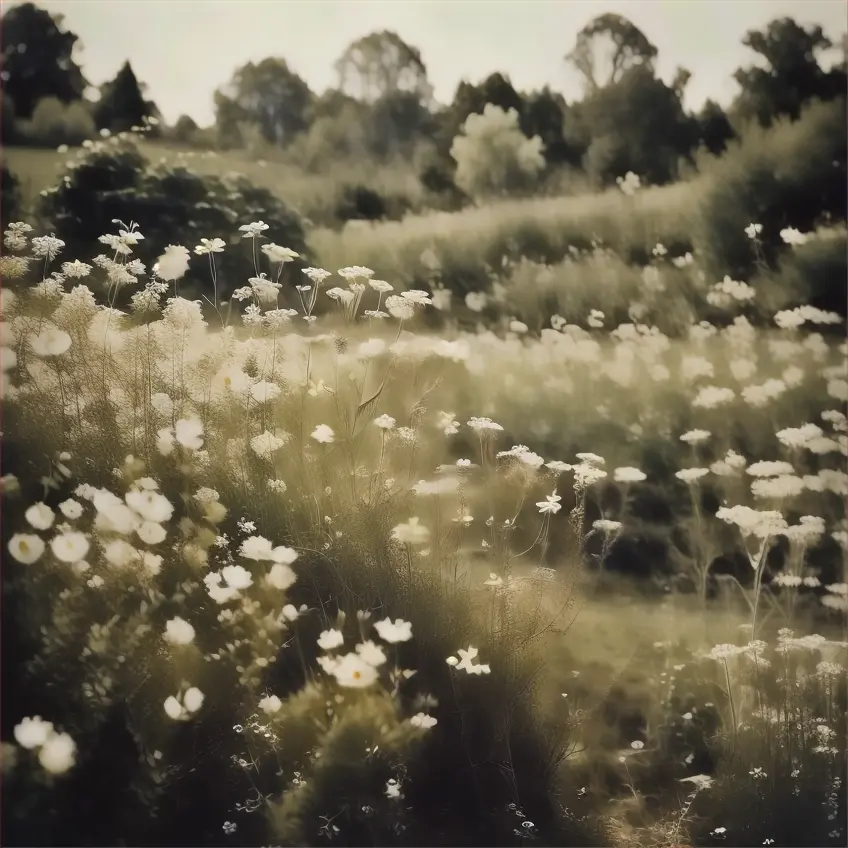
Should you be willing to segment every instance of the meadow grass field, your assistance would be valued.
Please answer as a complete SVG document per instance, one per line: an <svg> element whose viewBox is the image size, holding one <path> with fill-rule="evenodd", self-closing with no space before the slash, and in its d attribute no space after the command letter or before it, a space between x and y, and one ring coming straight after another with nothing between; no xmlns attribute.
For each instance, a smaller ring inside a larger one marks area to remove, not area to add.
<svg viewBox="0 0 848 848"><path fill-rule="evenodd" d="M409 215L402 221L307 229L308 265L259 220L151 255L133 223L120 221L78 257L34 218L12 223L4 234L2 303L4 607L4 684L19 693L3 746L6 825L14 844L230 844L683 846L846 845L846 548L848 355L842 315L808 302L814 270L836 267L845 250L845 222L770 232L750 221L734 233L756 271L746 281L715 278L702 203L718 186L707 172L687 182L638 192L506 201L456 212ZM198 153L189 159L197 171L239 170L301 209L331 195L337 174L303 175L285 164ZM61 180L64 153L19 149L6 154L31 199ZM245 270L237 288L221 290L221 257L242 252ZM144 140L145 156L189 160L177 150ZM405 175L386 172L383 184L405 190Z"/></svg>

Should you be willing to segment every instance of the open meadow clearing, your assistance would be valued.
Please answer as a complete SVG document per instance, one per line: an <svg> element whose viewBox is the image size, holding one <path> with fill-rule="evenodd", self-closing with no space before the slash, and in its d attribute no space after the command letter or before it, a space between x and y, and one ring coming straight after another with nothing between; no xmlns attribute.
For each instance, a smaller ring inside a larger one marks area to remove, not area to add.
<svg viewBox="0 0 848 848"><path fill-rule="evenodd" d="M701 146L664 178L642 179L627 166L604 176L598 147L557 170L507 112L484 99L458 123L453 190L421 177L420 154L355 160L307 145L317 125L336 139L335 112L312 117L288 145L246 120L224 120L246 97L216 92L217 127L184 131L147 113L127 128L113 124L117 84L107 83L88 117L98 136L39 147L46 120L18 112L18 143L4 150L0 310L2 399L2 840L8 845L523 845L673 848L688 846L838 846L848 844L848 567L848 345L846 341L845 100L819 93L760 122L740 118L721 151ZM492 138L476 150L489 164L463 182L470 140ZM569 124L619 83L588 93ZM7 29L31 10L26 3L5 12ZM504 165L500 191L475 194ZM538 182L514 181L530 158Z"/></svg>

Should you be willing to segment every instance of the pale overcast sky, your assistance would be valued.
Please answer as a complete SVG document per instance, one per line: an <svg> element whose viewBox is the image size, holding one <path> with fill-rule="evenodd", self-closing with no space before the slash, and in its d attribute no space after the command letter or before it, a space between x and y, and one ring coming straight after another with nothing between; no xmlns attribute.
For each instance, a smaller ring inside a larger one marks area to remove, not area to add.
<svg viewBox="0 0 848 848"><path fill-rule="evenodd" d="M658 71L668 81L679 64L693 72L686 96L687 105L696 109L708 96L726 105L737 90L730 76L738 66L752 62L753 54L740 44L745 32L778 17L790 16L802 23L818 23L837 45L848 28L846 0L43 0L37 5L65 15L65 26L78 34L85 49L78 55L87 78L96 85L112 77L127 58L168 121L185 112L203 125L213 121L212 90L226 82L238 65L278 54L318 92L334 84L333 62L352 40L378 29L391 29L420 50L438 101L449 102L460 79L478 81L493 71L503 71L521 91L550 85L571 100L581 94L577 78L563 61L581 27L594 16L611 11L628 16L659 49Z"/></svg>

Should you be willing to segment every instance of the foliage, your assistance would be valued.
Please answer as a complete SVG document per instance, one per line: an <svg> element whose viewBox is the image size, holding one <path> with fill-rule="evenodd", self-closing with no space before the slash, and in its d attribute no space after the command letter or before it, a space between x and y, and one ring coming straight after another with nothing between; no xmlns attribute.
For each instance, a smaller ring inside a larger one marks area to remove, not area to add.
<svg viewBox="0 0 848 848"><path fill-rule="evenodd" d="M0 204L0 225L5 230L9 223L20 219L22 201L19 181L9 169L5 161L0 164L0 196L3 200Z"/></svg>
<svg viewBox="0 0 848 848"><path fill-rule="evenodd" d="M107 129L114 133L129 131L132 127L140 127L145 124L147 118L156 117L158 111L153 103L144 99L141 88L129 62L125 62L119 70L115 78L102 86L99 99L92 110L98 129Z"/></svg>
<svg viewBox="0 0 848 848"><path fill-rule="evenodd" d="M176 142L182 144L191 144L197 137L199 127L195 121L189 116L184 114L179 116L171 131L171 135Z"/></svg>
<svg viewBox="0 0 848 848"><path fill-rule="evenodd" d="M585 151L583 162L587 173L603 186L611 184L620 176L631 170L652 184L664 184L677 176L679 158L689 155L697 140L697 128L692 118L687 116L675 91L655 76L648 65L636 67L618 76L615 82L589 93L586 98L572 109L565 136L577 147Z"/></svg>
<svg viewBox="0 0 848 848"><path fill-rule="evenodd" d="M66 104L56 98L45 98L38 102L30 120L18 120L17 131L22 139L34 146L56 147L61 144L78 145L96 135L96 127L89 108L80 101L73 102Z"/></svg>
<svg viewBox="0 0 848 848"><path fill-rule="evenodd" d="M350 44L335 63L339 91L371 104L383 97L402 92L412 94L419 102L428 103L432 95L425 66L418 50L408 44L394 32L385 30L366 35Z"/></svg>
<svg viewBox="0 0 848 848"><path fill-rule="evenodd" d="M813 99L826 101L844 97L848 83L844 65L825 72L816 55L833 45L819 26L804 27L788 17L772 20L764 30L752 30L747 33L742 43L756 53L765 62L735 71L734 78L742 89L732 107L736 119L743 122L755 120L765 127L782 115L797 120L805 103Z"/></svg>
<svg viewBox="0 0 848 848"><path fill-rule="evenodd" d="M574 48L566 58L582 76L588 92L592 92L617 83L633 68L640 67L651 73L657 49L633 23L621 15L607 13L593 19L578 34ZM610 63L608 68L600 67L606 64L606 59ZM605 45L609 55L604 54Z"/></svg>
<svg viewBox="0 0 848 848"><path fill-rule="evenodd" d="M56 98L65 104L81 99L86 83L79 65L72 56L79 36L62 28L63 15L52 15L29 1L7 9L2 17L3 40L4 44L2 53L3 93L13 100L16 117L27 119L31 117L39 101L45 98Z"/></svg>
<svg viewBox="0 0 848 848"><path fill-rule="evenodd" d="M735 279L747 279L756 267L756 257L744 229L754 221L763 226L761 237L769 263L785 248L779 234L784 228L793 227L805 232L812 230L827 215L837 222L846 220L846 201L843 186L846 173L846 143L845 100L838 100L828 103L813 103L805 108L798 123L781 118L769 131L751 124L737 142L732 142L724 155L718 158L701 156L698 169L707 177L699 205L699 218L692 240L716 280L728 273Z"/></svg>
<svg viewBox="0 0 848 848"><path fill-rule="evenodd" d="M491 198L521 191L532 185L544 167L543 144L538 135L529 140L520 130L517 111L506 111L487 103L482 115L470 115L452 145L450 154L457 164L455 180L458 187L476 199Z"/></svg>
<svg viewBox="0 0 848 848"><path fill-rule="evenodd" d="M698 139L708 152L717 156L724 152L728 144L736 135L727 114L720 105L708 99L697 116L698 126Z"/></svg>
<svg viewBox="0 0 848 848"><path fill-rule="evenodd" d="M144 228L151 252L157 255L174 242L198 243L203 233L230 232L236 220L261 217L285 234L287 244L300 253L305 251L303 227L298 215L268 189L258 187L240 175L201 175L181 165L150 166L132 141L117 140L109 144L98 143L69 163L65 175L43 200L41 214L66 235L66 240L78 250L89 250L98 233L110 230L114 219L135 223ZM242 282L238 269L245 259L234 254L232 259L221 263L220 293L229 292Z"/></svg>
<svg viewBox="0 0 848 848"><path fill-rule="evenodd" d="M290 144L295 137L307 129L307 117L314 95L302 78L290 69L283 58L267 58L256 64L250 62L236 70L229 83L215 92L216 122L222 147L241 146L238 128L239 122L254 123L258 125L265 140L276 145L284 146Z"/></svg>

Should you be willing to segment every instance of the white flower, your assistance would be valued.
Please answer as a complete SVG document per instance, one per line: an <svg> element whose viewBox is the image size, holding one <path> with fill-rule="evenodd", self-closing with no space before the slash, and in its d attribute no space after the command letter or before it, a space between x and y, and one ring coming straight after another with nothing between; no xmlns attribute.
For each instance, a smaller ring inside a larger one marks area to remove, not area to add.
<svg viewBox="0 0 848 848"><path fill-rule="evenodd" d="M473 660L478 656L479 652L477 648L470 646L468 649L459 649L458 653L461 659L457 662L454 657L448 659L449 664L456 667L458 671L463 670L470 674L486 674L490 673L490 669L489 665L473 664ZM453 664L449 659L454 659Z"/></svg>
<svg viewBox="0 0 848 848"><path fill-rule="evenodd" d="M344 638L341 630L331 629L326 631L322 631L317 641L319 647L323 650L327 651L332 650L340 646L344 643Z"/></svg>
<svg viewBox="0 0 848 848"><path fill-rule="evenodd" d="M242 238L249 238L254 239L262 234L261 233L270 227L262 221L260 221L240 226L239 230L242 234Z"/></svg>
<svg viewBox="0 0 848 848"><path fill-rule="evenodd" d="M488 580L484 581L483 585L488 586L494 588L501 588L505 585L503 578L499 576L495 573L490 573Z"/></svg>
<svg viewBox="0 0 848 848"><path fill-rule="evenodd" d="M472 417L466 424L479 435L480 435L487 431L502 431L503 427L490 419L485 417Z"/></svg>
<svg viewBox="0 0 848 848"><path fill-rule="evenodd" d="M282 707L282 701L278 696L274 695L265 696L259 701L258 705L261 710L267 714L273 714L278 712Z"/></svg>
<svg viewBox="0 0 848 848"><path fill-rule="evenodd" d="M15 726L13 731L16 741L24 748L31 750L43 746L47 740L54 732L53 723L44 721L40 716L24 717L19 724Z"/></svg>
<svg viewBox="0 0 848 848"><path fill-rule="evenodd" d="M722 507L718 509L716 516L727 523L736 525L745 536L751 535L763 539L782 534L786 530L787 525L781 513L776 511L758 511L742 505L738 505L730 508Z"/></svg>
<svg viewBox="0 0 848 848"><path fill-rule="evenodd" d="M378 428L386 430L391 429L396 425L396 420L392 417L386 414L384 414L374 419L374 423Z"/></svg>
<svg viewBox="0 0 848 848"><path fill-rule="evenodd" d="M692 484L702 477L709 473L709 469L705 468L689 468L678 471L675 476L688 484Z"/></svg>
<svg viewBox="0 0 848 848"><path fill-rule="evenodd" d="M43 553L45 548L45 544L41 538L32 534L14 534L9 541L8 548L10 553L14 559L23 564L29 565L38 560Z"/></svg>
<svg viewBox="0 0 848 848"><path fill-rule="evenodd" d="M793 475L780 475L776 477L758 479L752 482L751 491L755 498L774 498L779 499L793 497L801 494L805 487L803 479Z"/></svg>
<svg viewBox="0 0 848 848"><path fill-rule="evenodd" d="M52 552L56 558L64 562L73 563L82 560L86 555L90 546L87 537L82 533L72 531L59 534L51 540L50 544Z"/></svg>
<svg viewBox="0 0 848 848"><path fill-rule="evenodd" d="M752 476L759 477L773 477L794 474L794 468L790 463L783 461L760 461L752 464L746 469L746 473Z"/></svg>
<svg viewBox="0 0 848 848"><path fill-rule="evenodd" d="M389 313L394 317L400 320L410 320L414 315L414 307L413 303L399 296L390 296L386 298L385 306Z"/></svg>
<svg viewBox="0 0 848 848"><path fill-rule="evenodd" d="M615 482L622 483L641 482L646 479L646 475L639 469L632 467L619 467L614 470L613 478ZM548 463L549 468L552 463Z"/></svg>
<svg viewBox="0 0 848 848"><path fill-rule="evenodd" d="M376 668L386 662L386 655L380 646L369 639L364 642L356 645L356 651L363 661Z"/></svg>
<svg viewBox="0 0 848 848"><path fill-rule="evenodd" d="M289 565L281 562L276 562L271 568L265 578L267 583L272 587L279 590L284 591L292 586L296 581L296 575Z"/></svg>
<svg viewBox="0 0 848 848"><path fill-rule="evenodd" d="M280 438L266 429L263 433L252 438L250 442L251 448L258 456L264 459L269 459L274 452L286 444L287 439Z"/></svg>
<svg viewBox="0 0 848 848"><path fill-rule="evenodd" d="M166 622L166 630L164 634L164 639L172 644L179 645L186 645L192 642L195 636L195 630L191 624L180 617L176 617Z"/></svg>
<svg viewBox="0 0 848 848"><path fill-rule="evenodd" d="M46 530L50 528L54 522L55 516L54 512L42 501L28 508L25 513L25 517L28 523L37 530Z"/></svg>
<svg viewBox="0 0 848 848"><path fill-rule="evenodd" d="M331 427L325 424L320 424L314 428L311 434L311 438L322 444L329 444L335 441L335 434Z"/></svg>
<svg viewBox="0 0 848 848"><path fill-rule="evenodd" d="M364 266L350 266L338 270L338 275L349 281L354 281L359 278L369 278L373 277L374 271Z"/></svg>
<svg viewBox="0 0 848 848"><path fill-rule="evenodd" d="M145 544L154 545L161 543L165 538L167 534L165 529L162 525L155 522L143 521L136 528L136 532L139 537Z"/></svg>
<svg viewBox="0 0 848 848"><path fill-rule="evenodd" d="M393 622L388 618L374 623L374 626L377 631L379 636L385 641L391 643L396 643L410 640L412 637L412 627L411 622L406 622L399 618Z"/></svg>
<svg viewBox="0 0 848 848"><path fill-rule="evenodd" d="M385 352L387 346L384 340L377 338L373 338L361 343L360 343L357 349L357 357L363 359L369 359L380 355Z"/></svg>
<svg viewBox="0 0 848 848"><path fill-rule="evenodd" d="M752 240L762 233L763 228L761 224L757 223L750 223L744 230L746 235Z"/></svg>
<svg viewBox="0 0 848 848"><path fill-rule="evenodd" d="M706 408L712 408L729 403L734 399L735 395L734 391L728 388L712 386L708 386L701 389L692 402L693 407Z"/></svg>
<svg viewBox="0 0 848 848"><path fill-rule="evenodd" d="M225 566L221 571L221 575L230 588L238 590L248 588L252 583L252 576L244 567L237 565Z"/></svg>
<svg viewBox="0 0 848 848"><path fill-rule="evenodd" d="M71 337L67 332L52 326L48 326L35 336L31 336L29 340L30 345L35 353L42 357L63 355L70 347L72 342Z"/></svg>
<svg viewBox="0 0 848 848"><path fill-rule="evenodd" d="M540 514L549 514L554 515L561 510L561 506L560 501L563 499L555 493L554 494L546 496L544 501L537 502L536 505Z"/></svg>
<svg viewBox="0 0 848 848"><path fill-rule="evenodd" d="M180 245L168 245L165 249L164 253L159 257L156 264L153 269L156 276L165 281L174 281L183 277L188 269L189 261L189 253L188 249Z"/></svg>
<svg viewBox="0 0 848 848"><path fill-rule="evenodd" d="M164 703L164 708L167 715L174 720L185 720L189 718L190 714L198 711L202 706L204 699L203 693L195 687L190 687L182 697L182 702L177 698L173 696L169 696Z"/></svg>
<svg viewBox="0 0 848 848"><path fill-rule="evenodd" d="M409 302L416 305L425 305L432 304L432 298L427 292L420 290L409 290L401 293L400 296Z"/></svg>
<svg viewBox="0 0 848 848"><path fill-rule="evenodd" d="M196 246L194 252L198 255L204 255L221 252L225 249L226 243L223 239L217 238L209 239L205 238L201 238L201 244Z"/></svg>
<svg viewBox="0 0 848 848"><path fill-rule="evenodd" d="M125 497L126 504L146 520L159 523L168 521L173 513L173 505L165 496L157 492L149 490L141 491L129 491Z"/></svg>
<svg viewBox="0 0 848 848"><path fill-rule="evenodd" d="M796 246L804 244L809 237L794 228L785 228L780 231L780 236L784 243L791 246Z"/></svg>
<svg viewBox="0 0 848 848"><path fill-rule="evenodd" d="M393 291L393 286L385 281L372 279L368 281L371 288L375 291L382 294Z"/></svg>
<svg viewBox="0 0 848 848"><path fill-rule="evenodd" d="M44 769L52 774L61 774L67 772L75 764L76 745L71 736L66 733L57 733L53 732L45 741L39 753L39 761Z"/></svg>
<svg viewBox="0 0 848 848"><path fill-rule="evenodd" d="M374 667L366 662L356 653L349 653L333 664L331 672L341 686L352 688L364 688L373 684L378 679L378 673Z"/></svg>
<svg viewBox="0 0 848 848"><path fill-rule="evenodd" d="M192 419L180 419L176 422L175 429L175 437L177 442L188 449L195 450L199 450L203 444L203 427L202 422L198 419L194 418Z"/></svg>
<svg viewBox="0 0 848 848"><path fill-rule="evenodd" d="M412 726L419 727L423 729L429 729L437 724L437 719L422 712L420 712L410 718L409 721Z"/></svg>
<svg viewBox="0 0 848 848"><path fill-rule="evenodd" d="M607 519L599 519L593 522L593 528L603 533L611 535L617 533L621 530L622 526L621 522Z"/></svg>
<svg viewBox="0 0 848 848"><path fill-rule="evenodd" d="M681 441L691 444L698 444L710 438L711 434L708 430L696 429L687 432L680 436L680 441Z"/></svg>
<svg viewBox="0 0 848 848"><path fill-rule="evenodd" d="M636 741L631 742L631 748L635 750L640 750L644 748L644 742L638 740L634 740Z"/></svg>
<svg viewBox="0 0 848 848"><path fill-rule="evenodd" d="M407 523L402 523L394 527L391 534L393 539L403 544L422 545L426 543L430 537L430 533L429 529L420 524L420 519L417 517L410 517Z"/></svg>
<svg viewBox="0 0 848 848"><path fill-rule="evenodd" d="M82 505L74 499L69 499L59 504L59 509L65 517L71 520L77 519L82 515L83 511Z"/></svg>
<svg viewBox="0 0 848 848"><path fill-rule="evenodd" d="M251 397L259 403L264 403L272 401L280 395L281 391L280 386L275 383L263 380L260 380L251 386L249 392Z"/></svg>
<svg viewBox="0 0 848 848"><path fill-rule="evenodd" d="M287 263L299 258L299 254L289 248L279 246L273 243L268 243L262 246L262 250L272 263Z"/></svg>

